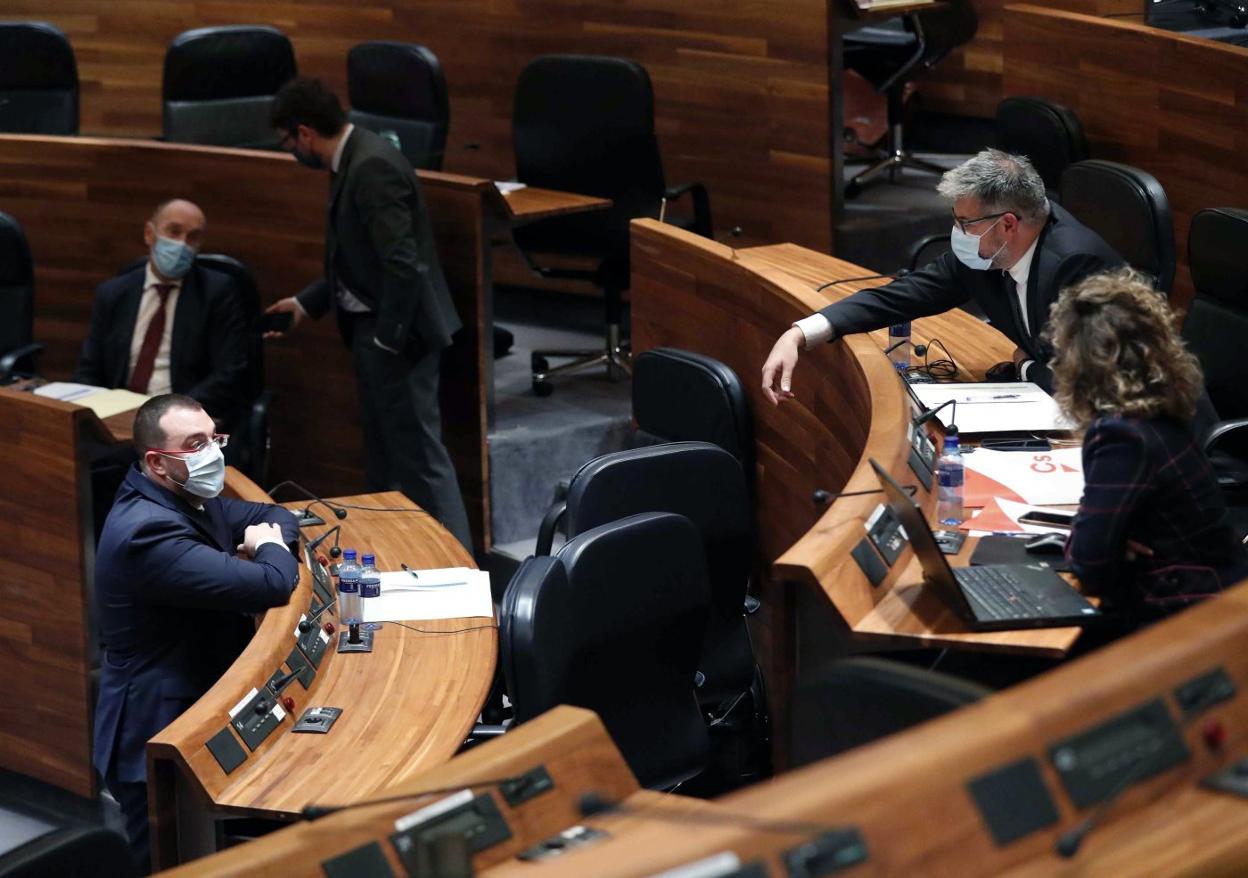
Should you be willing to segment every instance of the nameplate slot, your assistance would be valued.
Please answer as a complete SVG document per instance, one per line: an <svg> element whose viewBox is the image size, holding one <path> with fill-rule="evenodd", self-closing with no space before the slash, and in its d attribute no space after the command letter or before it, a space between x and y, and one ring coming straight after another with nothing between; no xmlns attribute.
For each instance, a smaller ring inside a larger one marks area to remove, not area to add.
<svg viewBox="0 0 1248 878"><path fill-rule="evenodd" d="M481 794L471 800L428 817L429 809L424 809L409 818L396 821L396 831L389 838L410 878L417 878L428 873L429 857L437 839L446 835L461 835L465 840L469 853L475 854L511 838L513 834L490 794ZM419 815L426 815L413 824L412 819Z"/></svg>

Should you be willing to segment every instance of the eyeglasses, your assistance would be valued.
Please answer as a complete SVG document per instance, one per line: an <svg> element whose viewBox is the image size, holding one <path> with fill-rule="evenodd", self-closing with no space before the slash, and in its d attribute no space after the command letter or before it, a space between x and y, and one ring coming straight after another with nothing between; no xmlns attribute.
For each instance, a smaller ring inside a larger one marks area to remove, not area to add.
<svg viewBox="0 0 1248 878"><path fill-rule="evenodd" d="M210 439L198 442L189 449L178 449L174 450L158 449L153 448L148 450L164 455L178 457L187 456L195 454L202 451L211 444L215 444L219 448L224 449L228 444L230 438L230 434L214 434Z"/></svg>
<svg viewBox="0 0 1248 878"><path fill-rule="evenodd" d="M1004 211L993 213L972 219L960 219L954 213L953 219L963 233L967 233L967 227L977 224L986 220L999 218L1011 213L1013 211Z"/></svg>

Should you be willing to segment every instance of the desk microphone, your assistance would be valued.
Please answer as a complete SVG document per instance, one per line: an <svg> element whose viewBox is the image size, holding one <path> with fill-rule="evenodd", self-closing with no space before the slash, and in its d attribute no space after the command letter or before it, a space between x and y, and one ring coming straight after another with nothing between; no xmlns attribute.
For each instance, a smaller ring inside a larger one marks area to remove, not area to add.
<svg viewBox="0 0 1248 878"><path fill-rule="evenodd" d="M883 349L883 354L887 356L895 350L903 345L910 344L909 338L902 338ZM923 357L926 355L928 348L925 344L920 343L913 345L913 351L916 356Z"/></svg>
<svg viewBox="0 0 1248 878"><path fill-rule="evenodd" d="M846 283L880 279L887 279L894 280L902 278L910 274L909 270L903 268L892 274L879 274L838 279L826 282L814 288L816 292L822 291L830 287Z"/></svg>
<svg viewBox="0 0 1248 878"><path fill-rule="evenodd" d="M956 423L956 399L950 399L916 417L913 422L915 428L922 427L935 418L938 413L946 407L953 406L951 421L948 429L952 429Z"/></svg>
<svg viewBox="0 0 1248 878"><path fill-rule="evenodd" d="M739 237L743 234L743 230L741 226L737 225L727 231L715 237L715 241L722 244L726 239Z"/></svg>
<svg viewBox="0 0 1248 878"><path fill-rule="evenodd" d="M271 497L279 490L284 487L291 487L312 501L303 510L300 517L308 517L311 507L319 503L332 511L337 519L342 520L347 517L347 510L345 506L328 501L320 497L293 480L285 480L269 488L267 492Z"/></svg>
<svg viewBox="0 0 1248 878"><path fill-rule="evenodd" d="M465 782L454 786L435 788L429 788L391 796L368 799L342 805L322 805L310 804L304 807L300 813L303 820L312 821L341 811L413 799L431 795L446 795L458 793L464 790L485 787L500 787L506 785L514 785L517 791L521 791L523 787L535 782L536 778L526 775L515 775L506 777Z"/></svg>
<svg viewBox="0 0 1248 878"><path fill-rule="evenodd" d="M315 551L331 534L335 536L334 543L329 550L329 555L333 558L341 557L342 551L339 544L339 538L341 529L341 525L336 525L307 544L306 549L311 556ZM346 510L342 510L342 518L345 518ZM314 557L312 562L316 563Z"/></svg>
<svg viewBox="0 0 1248 878"><path fill-rule="evenodd" d="M833 500L843 497L861 496L884 493L881 488L837 492L833 493L819 488L813 492L812 501L817 506L828 506ZM917 492L917 485L907 485L902 487L912 498Z"/></svg>
<svg viewBox="0 0 1248 878"><path fill-rule="evenodd" d="M305 619L301 619L297 626L300 633L306 633L312 629L317 619L328 609L335 604L334 600L330 600L323 605L316 613Z"/></svg>

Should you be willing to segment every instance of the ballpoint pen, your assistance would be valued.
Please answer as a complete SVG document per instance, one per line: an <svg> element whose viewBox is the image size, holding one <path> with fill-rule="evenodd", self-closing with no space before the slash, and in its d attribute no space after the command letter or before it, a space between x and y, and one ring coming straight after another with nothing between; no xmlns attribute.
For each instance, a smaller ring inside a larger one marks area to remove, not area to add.
<svg viewBox="0 0 1248 878"><path fill-rule="evenodd" d="M401 568L405 571L409 573L413 578L419 579L418 573L407 565L406 563L401 563Z"/></svg>

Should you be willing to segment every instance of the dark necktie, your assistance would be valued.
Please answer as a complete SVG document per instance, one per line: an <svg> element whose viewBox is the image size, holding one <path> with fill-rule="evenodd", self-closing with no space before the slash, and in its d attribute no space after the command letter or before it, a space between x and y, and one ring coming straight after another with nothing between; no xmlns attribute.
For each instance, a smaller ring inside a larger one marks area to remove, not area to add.
<svg viewBox="0 0 1248 878"><path fill-rule="evenodd" d="M161 342L166 321L166 307L168 298L175 286L171 284L155 284L154 288L159 298L159 306L147 326L137 360L127 388L138 393L146 393L153 373L155 361Z"/></svg>

